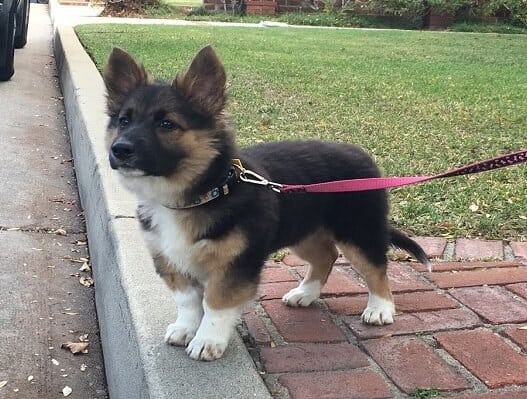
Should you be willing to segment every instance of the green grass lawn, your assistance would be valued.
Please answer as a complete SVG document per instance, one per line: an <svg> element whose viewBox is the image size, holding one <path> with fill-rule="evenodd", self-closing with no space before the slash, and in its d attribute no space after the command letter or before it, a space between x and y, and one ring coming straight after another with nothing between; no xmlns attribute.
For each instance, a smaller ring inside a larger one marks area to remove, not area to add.
<svg viewBox="0 0 527 399"><path fill-rule="evenodd" d="M260 142L306 138L352 142L364 147L373 155L386 175L431 174L476 160L527 147L527 41L523 35L444 33L406 31L193 27L106 25L91 25L77 27L77 33L101 70L113 45L122 47L140 59L156 78L169 79L186 67L197 50L206 44L212 44L222 59L228 73L230 102L229 110L234 116L239 144L245 146ZM417 186L392 190L392 219L395 224L416 234L452 237L482 236L488 238L527 239L527 165L499 171L427 183Z"/></svg>

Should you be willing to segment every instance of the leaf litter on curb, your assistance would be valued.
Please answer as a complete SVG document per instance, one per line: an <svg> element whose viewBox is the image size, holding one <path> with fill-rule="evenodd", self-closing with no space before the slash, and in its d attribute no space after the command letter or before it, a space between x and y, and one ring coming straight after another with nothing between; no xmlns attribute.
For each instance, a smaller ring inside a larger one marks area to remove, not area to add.
<svg viewBox="0 0 527 399"><path fill-rule="evenodd" d="M91 269L87 262L84 262L80 268L79 267L79 271L86 272L91 271Z"/></svg>
<svg viewBox="0 0 527 399"><path fill-rule="evenodd" d="M72 388L68 387L70 386L65 386L62 390L63 396L65 397L69 396L72 392Z"/></svg>
<svg viewBox="0 0 527 399"><path fill-rule="evenodd" d="M71 353L75 355L80 354L87 354L88 350L89 342L71 342L62 343L61 348L70 350Z"/></svg>
<svg viewBox="0 0 527 399"><path fill-rule="evenodd" d="M81 276L79 280L80 284L81 284L86 287L92 287L94 284L94 282L92 278L91 277Z"/></svg>
<svg viewBox="0 0 527 399"><path fill-rule="evenodd" d="M81 257L77 259L73 257L70 255L66 255L62 257L62 259L67 260L73 263L88 263L89 261L89 259L84 257Z"/></svg>

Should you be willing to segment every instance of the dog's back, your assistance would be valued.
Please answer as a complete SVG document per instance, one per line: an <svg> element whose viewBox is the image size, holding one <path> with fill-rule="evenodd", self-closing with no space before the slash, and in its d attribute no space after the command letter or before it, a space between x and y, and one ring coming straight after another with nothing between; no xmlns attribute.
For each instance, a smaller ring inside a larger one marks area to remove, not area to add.
<svg viewBox="0 0 527 399"><path fill-rule="evenodd" d="M364 247L372 246L371 253L385 253L388 245L387 220L388 205L386 192L382 190L355 193L345 193L311 194L295 193L276 195L279 205L279 225L271 250L277 249L292 245L312 234L319 228L332 233L337 241L347 242L351 240ZM351 144L331 143L312 140L269 143L247 148L241 154L255 164L255 168L274 182L289 184L306 184L330 181L380 176L380 172L371 157L358 147Z"/></svg>

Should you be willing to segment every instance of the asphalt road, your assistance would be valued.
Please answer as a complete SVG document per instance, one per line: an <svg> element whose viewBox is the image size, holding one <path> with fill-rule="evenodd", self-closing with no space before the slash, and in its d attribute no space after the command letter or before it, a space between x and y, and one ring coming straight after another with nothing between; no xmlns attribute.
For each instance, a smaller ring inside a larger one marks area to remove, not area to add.
<svg viewBox="0 0 527 399"><path fill-rule="evenodd" d="M85 262L89 266L84 219L79 202L68 134L65 123L63 106L51 44L52 33L47 5L31 3L28 45L15 53L15 74L10 82L0 82L0 139L2 151L0 173L0 324L0 398L46 399L63 398L71 389L70 398L106 398L107 394L94 300L94 286L89 287L91 272L79 270ZM88 353L74 355L60 345L69 342L89 342Z"/></svg>

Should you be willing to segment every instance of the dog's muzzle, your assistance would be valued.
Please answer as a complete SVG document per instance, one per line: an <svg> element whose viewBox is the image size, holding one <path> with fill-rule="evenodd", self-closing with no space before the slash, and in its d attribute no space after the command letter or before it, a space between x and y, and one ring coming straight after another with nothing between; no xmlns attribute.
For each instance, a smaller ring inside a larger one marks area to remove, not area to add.
<svg viewBox="0 0 527 399"><path fill-rule="evenodd" d="M122 137L118 137L111 146L110 151L109 158L112 169L117 169L123 167L130 167L133 159L135 155L135 144L126 138Z"/></svg>

